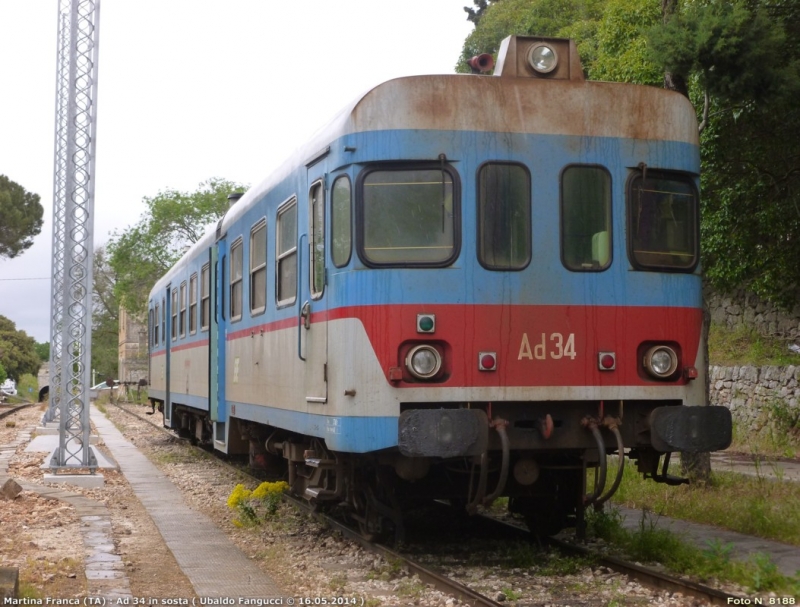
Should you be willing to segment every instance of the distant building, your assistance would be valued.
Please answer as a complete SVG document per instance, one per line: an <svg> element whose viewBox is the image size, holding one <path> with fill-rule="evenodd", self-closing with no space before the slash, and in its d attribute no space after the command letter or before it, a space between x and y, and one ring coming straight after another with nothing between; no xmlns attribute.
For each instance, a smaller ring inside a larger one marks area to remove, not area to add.
<svg viewBox="0 0 800 607"><path fill-rule="evenodd" d="M147 326L121 307L119 313L119 355L118 360L119 382L124 383L137 383L140 379L147 378L148 368L148 359Z"/></svg>

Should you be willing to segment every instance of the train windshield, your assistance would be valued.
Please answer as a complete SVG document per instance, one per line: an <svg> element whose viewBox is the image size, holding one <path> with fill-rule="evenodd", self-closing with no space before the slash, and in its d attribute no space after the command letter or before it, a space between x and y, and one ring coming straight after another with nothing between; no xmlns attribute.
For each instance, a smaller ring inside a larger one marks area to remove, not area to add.
<svg viewBox="0 0 800 607"><path fill-rule="evenodd" d="M372 170L363 179L362 192L363 254L365 262L376 265L444 265L456 255L454 183L453 177L447 170L437 169L422 169Z"/></svg>
<svg viewBox="0 0 800 607"><path fill-rule="evenodd" d="M692 271L696 265L698 257L698 198L693 181L687 177L648 171L634 177L630 182L628 197L630 251L632 264L640 269L683 271Z"/></svg>

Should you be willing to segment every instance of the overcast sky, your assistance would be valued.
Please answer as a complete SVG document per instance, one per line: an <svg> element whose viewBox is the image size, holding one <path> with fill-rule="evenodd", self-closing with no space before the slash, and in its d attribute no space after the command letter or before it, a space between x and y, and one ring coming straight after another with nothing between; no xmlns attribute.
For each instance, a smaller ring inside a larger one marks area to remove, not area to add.
<svg viewBox="0 0 800 607"><path fill-rule="evenodd" d="M191 191L212 176L255 185L349 101L379 82L408 74L453 73L464 40L472 28L463 9L470 0L102 0L100 19L98 118L95 209L95 247L105 244L113 233L136 223L144 210L140 200L167 188ZM50 293L57 0L0 0L0 173L42 197L45 225L33 247L14 260L0 260L0 313L40 342L50 341Z"/></svg>

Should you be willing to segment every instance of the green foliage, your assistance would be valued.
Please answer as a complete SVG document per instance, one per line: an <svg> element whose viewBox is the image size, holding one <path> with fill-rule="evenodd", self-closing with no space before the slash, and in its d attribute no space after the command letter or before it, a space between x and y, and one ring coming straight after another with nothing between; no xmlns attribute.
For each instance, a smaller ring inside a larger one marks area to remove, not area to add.
<svg viewBox="0 0 800 607"><path fill-rule="evenodd" d="M4 175L0 175L0 258L14 258L32 245L34 237L40 233L43 223L43 208L39 201L39 195L28 192L21 186Z"/></svg>
<svg viewBox="0 0 800 607"><path fill-rule="evenodd" d="M5 369L2 364L1 362L0 364L0 383L2 383L7 379L8 375Z"/></svg>
<svg viewBox="0 0 800 607"><path fill-rule="evenodd" d="M656 26L649 32L648 41L653 60L669 71L683 75L687 80L693 73L698 76L700 86L712 97L732 103L759 103L771 97L788 95L798 90L800 83L797 61L786 53L786 34L783 28L775 23L764 4L743 1L713 0L709 2L690 2L664 24Z"/></svg>
<svg viewBox="0 0 800 607"><path fill-rule="evenodd" d="M791 365L798 362L796 356L789 351L784 340L773 338L759 334L755 329L743 326L732 329L712 322L709 331L708 341L709 351L709 363L713 365L728 366L742 365L759 366L774 366Z"/></svg>
<svg viewBox="0 0 800 607"><path fill-rule="evenodd" d="M38 375L30 374L23 374L17 386L18 395L25 399L35 401L37 400L39 387L38 382Z"/></svg>
<svg viewBox="0 0 800 607"><path fill-rule="evenodd" d="M228 208L227 196L232 192L244 189L242 185L220 179L210 179L200 184L196 192L183 192L168 189L158 193L155 197L143 199L148 209L138 223L122 233L116 233L108 246L109 264L115 275L114 293L120 303L132 314L141 316L145 312L147 297L155 281L182 256L187 246L197 242L204 233L207 226L221 218Z"/></svg>
<svg viewBox="0 0 800 607"><path fill-rule="evenodd" d="M748 561L732 559L732 546L717 541L708 543L707 549L697 547L665 529L658 527L658 519L644 509L636 531L622 527L623 518L618 511L591 511L587 512L588 534L604 539L630 559L661 563L673 572L692 575L704 581L714 578L733 582L747 586L755 591L770 591L795 593L800 583L800 576L783 576L769 556L759 553L752 555Z"/></svg>
<svg viewBox="0 0 800 607"><path fill-rule="evenodd" d="M100 378L118 378L119 343L119 304L114 291L116 280L116 275L109 263L108 255L103 248L98 248L94 254L92 331L92 368Z"/></svg>
<svg viewBox="0 0 800 607"><path fill-rule="evenodd" d="M45 342L41 343L36 343L35 347L37 354L42 362L48 362L50 358L50 342Z"/></svg>
<svg viewBox="0 0 800 607"><path fill-rule="evenodd" d="M663 69L648 57L648 43L643 33L660 21L661 13L659 3L646 0L609 0L605 5L594 38L595 51L587 65L589 79L653 85L660 85L663 81ZM578 48L583 58L583 50L589 46L585 43Z"/></svg>
<svg viewBox="0 0 800 607"><path fill-rule="evenodd" d="M21 376L27 373L37 375L40 364L40 359L36 352L36 342L23 331L17 331L15 323L4 316L0 316L0 361L9 377L19 383Z"/></svg>

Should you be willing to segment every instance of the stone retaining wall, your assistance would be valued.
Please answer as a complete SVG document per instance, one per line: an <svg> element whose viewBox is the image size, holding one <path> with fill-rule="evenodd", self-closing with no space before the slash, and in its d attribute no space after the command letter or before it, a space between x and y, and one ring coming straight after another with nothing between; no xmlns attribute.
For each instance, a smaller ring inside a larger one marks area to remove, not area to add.
<svg viewBox="0 0 800 607"><path fill-rule="evenodd" d="M707 289L704 293L710 314L712 322L734 329L744 326L755 328L761 335L769 335L795 341L794 343L800 342L800 303L791 311L785 311L770 303L762 300L755 294L740 290L730 294L720 294Z"/></svg>
<svg viewBox="0 0 800 607"><path fill-rule="evenodd" d="M800 372L800 366L767 366L763 367L743 366L725 367L712 365L709 370L710 376L710 404L727 406L731 411L734 421L742 431L751 433L774 432L785 432L787 420L800 430Z"/></svg>

